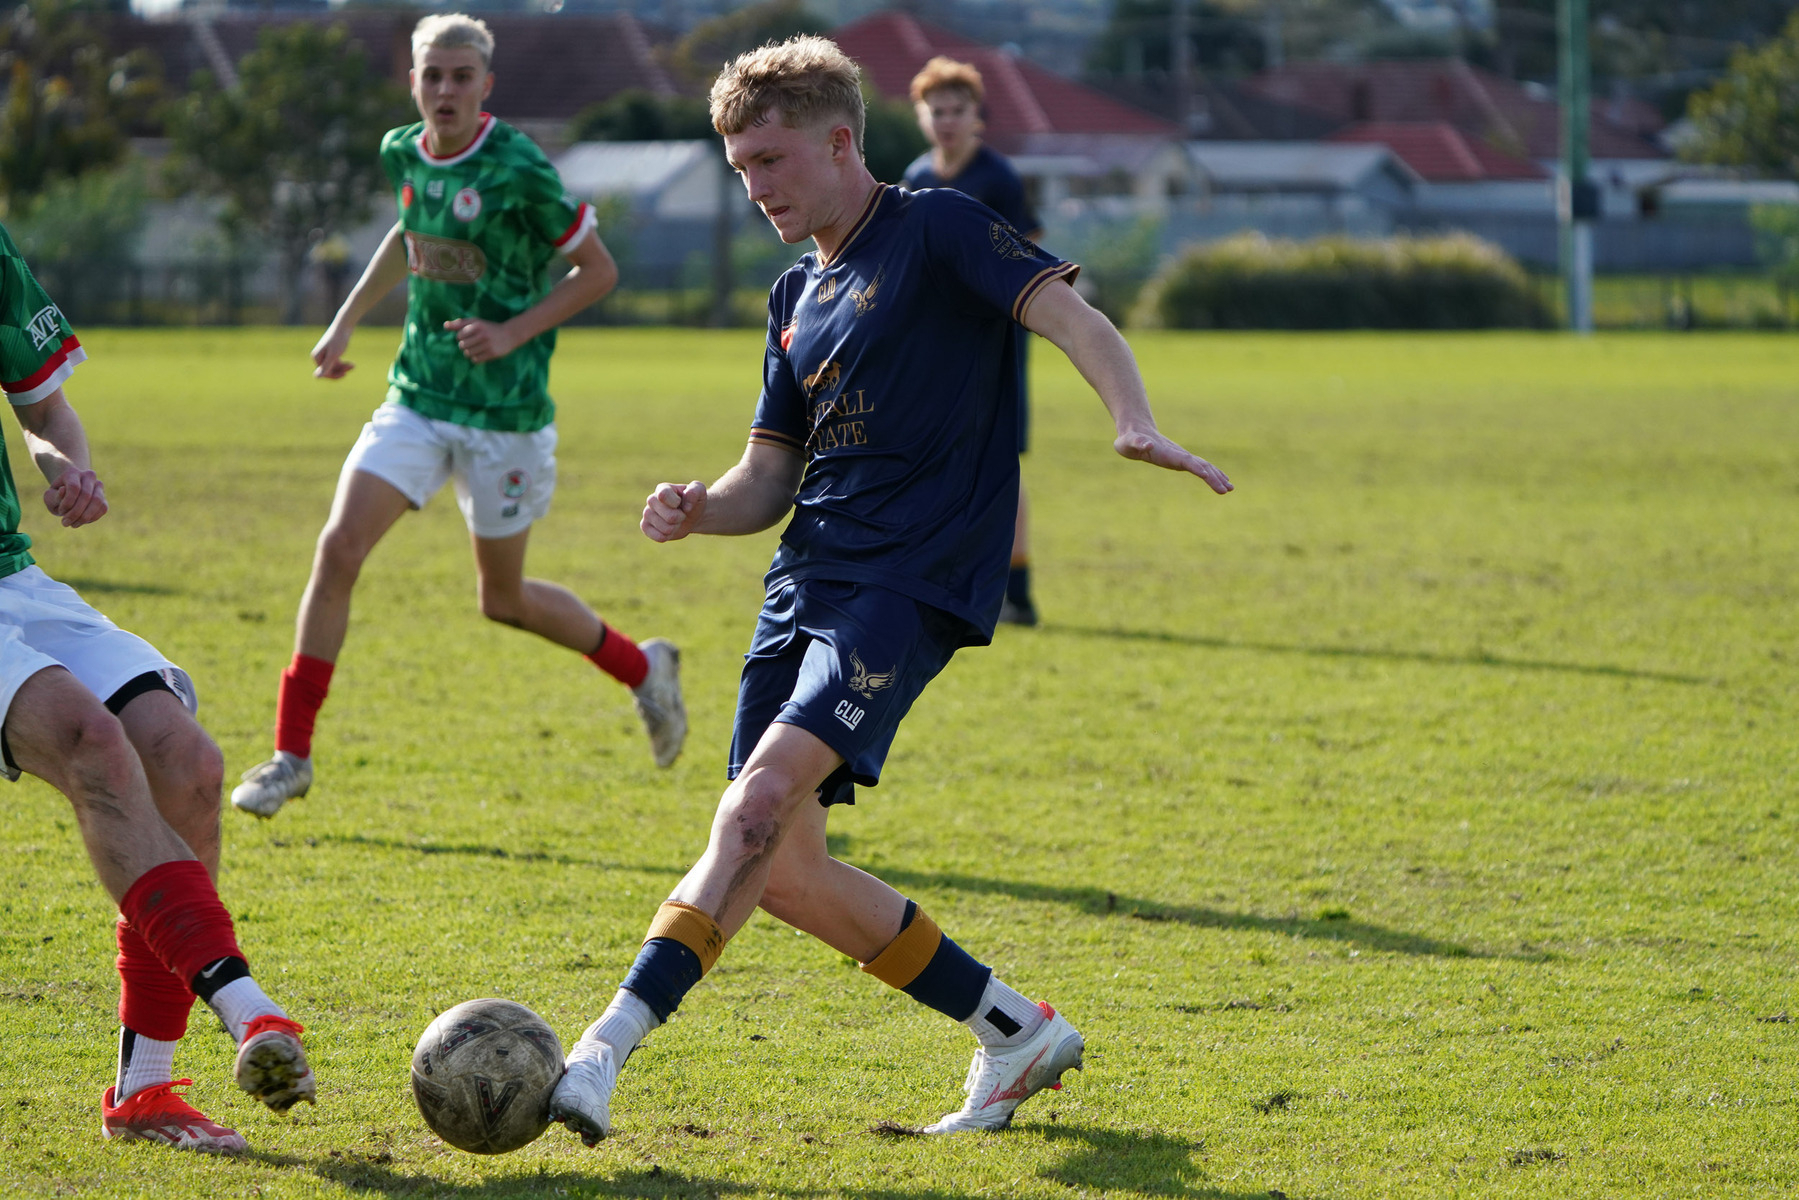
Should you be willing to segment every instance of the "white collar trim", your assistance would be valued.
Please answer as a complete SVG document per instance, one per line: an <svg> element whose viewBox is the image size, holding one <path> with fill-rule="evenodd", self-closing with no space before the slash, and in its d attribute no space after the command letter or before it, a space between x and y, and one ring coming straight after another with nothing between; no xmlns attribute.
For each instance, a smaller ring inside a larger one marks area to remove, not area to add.
<svg viewBox="0 0 1799 1200"><path fill-rule="evenodd" d="M435 156L429 149L427 143L428 131L422 131L418 136L415 143L418 154L427 165L438 167L444 167L456 165L468 159L480 150L495 124L495 120L492 114L482 113L482 123L475 136L468 146L454 155L445 157Z"/></svg>

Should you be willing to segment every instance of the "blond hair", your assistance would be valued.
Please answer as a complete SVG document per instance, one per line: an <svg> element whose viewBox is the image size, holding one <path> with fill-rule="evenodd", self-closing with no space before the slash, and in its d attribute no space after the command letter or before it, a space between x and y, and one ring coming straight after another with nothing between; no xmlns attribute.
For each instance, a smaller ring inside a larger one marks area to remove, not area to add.
<svg viewBox="0 0 1799 1200"><path fill-rule="evenodd" d="M911 81L909 92L911 100L915 103L923 102L930 92L942 89L952 89L965 92L974 104L979 105L984 101L984 83L980 71L971 64L940 55L930 59Z"/></svg>
<svg viewBox="0 0 1799 1200"><path fill-rule="evenodd" d="M861 154L865 124L865 107L860 88L860 68L833 41L814 35L801 35L744 53L725 66L710 90L710 114L715 129L722 135L734 135L761 121L771 107L778 109L783 126L800 127L828 118L840 118L852 131L857 152Z"/></svg>
<svg viewBox="0 0 1799 1200"><path fill-rule="evenodd" d="M411 48L415 62L423 50L430 48L448 49L466 47L475 49L481 56L484 67L491 68L494 45L494 36L484 21L461 13L440 13L427 16L418 22L412 33Z"/></svg>

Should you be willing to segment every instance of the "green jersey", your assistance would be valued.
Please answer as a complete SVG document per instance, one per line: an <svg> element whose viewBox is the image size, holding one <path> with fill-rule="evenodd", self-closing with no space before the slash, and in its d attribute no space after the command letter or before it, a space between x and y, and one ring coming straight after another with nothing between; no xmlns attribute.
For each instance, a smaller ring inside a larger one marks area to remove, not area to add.
<svg viewBox="0 0 1799 1200"><path fill-rule="evenodd" d="M17 407L37 403L57 390L86 356L63 315L40 286L4 228L0 226L0 382L9 402ZM32 565L29 536L19 532L21 505L3 443L0 441L0 577L10 576Z"/></svg>
<svg viewBox="0 0 1799 1200"><path fill-rule="evenodd" d="M495 431L532 432L550 424L555 414L546 383L556 332L550 329L500 359L476 365L468 360L444 322L465 316L503 322L536 304L548 292L547 268L554 253L570 249L595 225L592 207L566 194L555 169L534 142L510 126L486 113L470 146L453 155L439 158L428 149L423 122L392 130L383 139L380 159L396 191L410 274L407 318L401 347L389 373L389 398L428 417Z"/></svg>

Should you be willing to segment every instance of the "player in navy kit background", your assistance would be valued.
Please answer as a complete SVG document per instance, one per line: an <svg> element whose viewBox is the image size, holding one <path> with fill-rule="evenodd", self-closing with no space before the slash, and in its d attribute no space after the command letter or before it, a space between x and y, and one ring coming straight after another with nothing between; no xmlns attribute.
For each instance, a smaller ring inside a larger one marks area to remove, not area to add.
<svg viewBox="0 0 1799 1200"><path fill-rule="evenodd" d="M591 1145L609 1134L616 1076L635 1046L669 1018L757 907L862 963L866 972L969 1027L979 1045L965 1082L966 1104L925 1129L928 1134L1004 1128L1017 1106L1082 1063L1083 1039L1064 1016L1010 988L943 933L917 905L880 880L830 856L825 834L830 807L876 781L898 721L958 648L988 641L1003 597L1018 482L1015 322L1054 341L1094 385L1114 419L1118 454L1197 476L1222 495L1232 487L1221 471L1158 433L1128 344L1067 285L1079 268L1046 254L989 209L949 189L910 193L875 182L862 161L863 104L856 65L826 39L802 37L741 55L713 84L711 114L748 192L787 243L817 243L771 290L762 392L742 460L715 483L660 484L646 502L641 526L652 540L761 532L792 513L766 579L766 598L742 676L731 767L705 852L657 912L636 960L604 1013L572 1046L549 1110Z"/></svg>
<svg viewBox="0 0 1799 1200"><path fill-rule="evenodd" d="M982 141L984 81L974 65L937 55L911 80L910 93L920 127L933 147L910 164L902 181L908 189L950 188L972 197L996 212L1027 238L1035 241L1041 235L1041 223L1026 194L1024 183L1009 161ZM1038 620L1030 583L1029 511L1027 495L1021 483L1006 594L999 619L1005 623L1035 625ZM1015 327L1018 371L1018 452L1022 455L1029 446L1028 359L1030 332L1021 325Z"/></svg>

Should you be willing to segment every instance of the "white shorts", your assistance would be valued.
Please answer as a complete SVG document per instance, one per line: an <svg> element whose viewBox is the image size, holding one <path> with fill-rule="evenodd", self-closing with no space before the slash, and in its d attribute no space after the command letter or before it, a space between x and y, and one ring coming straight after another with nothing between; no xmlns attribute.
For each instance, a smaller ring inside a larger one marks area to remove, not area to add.
<svg viewBox="0 0 1799 1200"><path fill-rule="evenodd" d="M345 461L343 472L364 471L392 484L416 508L422 508L448 479L453 479L460 509L471 533L481 538L504 538L522 532L547 513L555 485L557 433L554 424L532 433L485 430L429 418L391 400L376 409Z"/></svg>
<svg viewBox="0 0 1799 1200"><path fill-rule="evenodd" d="M34 566L0 579L0 729L16 695L27 680L48 667L62 666L103 702L130 681L145 673L157 673L191 712L198 713L197 695L188 674L163 656L147 641L120 628L80 598L79 594ZM0 760L0 776L15 780L19 773L10 761Z"/></svg>

